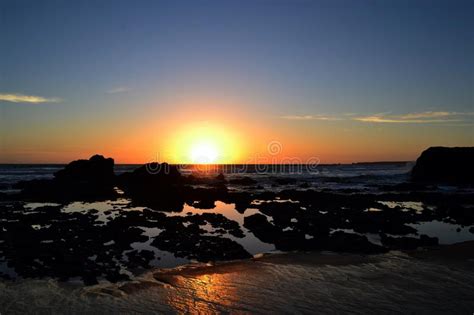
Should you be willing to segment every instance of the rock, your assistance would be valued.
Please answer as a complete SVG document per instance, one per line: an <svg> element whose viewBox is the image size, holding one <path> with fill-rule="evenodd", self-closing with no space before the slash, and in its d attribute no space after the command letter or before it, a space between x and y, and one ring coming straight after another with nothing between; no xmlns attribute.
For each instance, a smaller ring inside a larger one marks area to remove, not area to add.
<svg viewBox="0 0 474 315"><path fill-rule="evenodd" d="M114 189L115 184L114 165L114 160L110 158L105 158L100 155L94 155L88 160L79 160L71 162L63 169L55 173L54 178L50 180L49 179L35 180L18 183L15 187L22 189L20 196L25 199L55 201L90 200L114 199L117 195Z"/></svg>
<svg viewBox="0 0 474 315"><path fill-rule="evenodd" d="M163 211L182 211L184 203L183 179L177 167L164 163L160 164L156 163L148 163L136 169L132 172L124 173L118 177L118 183L120 188L132 199L134 203L145 205Z"/></svg>
<svg viewBox="0 0 474 315"><path fill-rule="evenodd" d="M369 242L366 236L339 231L331 234L328 240L328 244L324 246L329 250L337 252L357 253L368 254L377 254L384 253L388 251L387 249L381 246Z"/></svg>
<svg viewBox="0 0 474 315"><path fill-rule="evenodd" d="M277 238L280 231L272 224L267 220L266 216L257 213L246 217L244 217L244 226L252 232L257 238L266 243L275 244Z"/></svg>
<svg viewBox="0 0 474 315"><path fill-rule="evenodd" d="M417 160L415 165L412 170L411 176L413 181L422 182L451 183L449 184L474 184L474 147L456 147L452 148L442 147L430 147L429 149L425 150Z"/></svg>
<svg viewBox="0 0 474 315"><path fill-rule="evenodd" d="M55 179L62 182L89 182L112 185L115 180L114 169L114 160L111 158L105 158L101 155L94 155L88 160L77 160L70 163L63 169L54 174Z"/></svg>
<svg viewBox="0 0 474 315"><path fill-rule="evenodd" d="M225 233L231 234L235 237L239 238L243 238L245 236L239 225L236 221L231 220L219 213L204 213L200 215L196 215L189 217L185 217L192 222L193 218L201 218L205 221L201 224L210 223L214 229L221 229Z"/></svg>
<svg viewBox="0 0 474 315"><path fill-rule="evenodd" d="M211 199L203 199L201 200L193 203L192 206L197 209L214 209L215 207L215 201Z"/></svg>
<svg viewBox="0 0 474 315"><path fill-rule="evenodd" d="M131 266L135 267L148 268L149 266L150 261L154 259L155 257L154 252L149 250L144 250L136 251L138 250L134 250L126 254L128 258L129 264Z"/></svg>
<svg viewBox="0 0 474 315"><path fill-rule="evenodd" d="M218 173L220 174L216 176L216 180L224 182L225 181L226 181L225 177L223 173Z"/></svg>
<svg viewBox="0 0 474 315"><path fill-rule="evenodd" d="M200 187L196 188L190 187L188 186L184 187L183 193L188 204L199 207L203 209L209 209L215 207L215 201L222 200L226 199L228 193L226 185L217 185L210 188L204 188ZM197 203L194 202L197 201Z"/></svg>
<svg viewBox="0 0 474 315"><path fill-rule="evenodd" d="M189 259L195 259L201 262L206 262L220 260L220 261L250 258L253 257L239 244L232 240L218 236L206 236L200 235L186 228L179 231L168 229L160 233L151 244L159 249L171 252L178 257L186 257Z"/></svg>
<svg viewBox="0 0 474 315"><path fill-rule="evenodd" d="M235 207L236 211L240 213L244 213L246 209L250 207L251 203L253 200L253 196L250 194L246 192L232 192L227 194L226 199L223 200L224 202L229 203L235 203Z"/></svg>
<svg viewBox="0 0 474 315"><path fill-rule="evenodd" d="M474 212L472 208L467 206L453 204L453 202L450 202L444 209L449 222L460 225L467 226L474 224ZM460 231L460 227L459 229L458 233Z"/></svg>

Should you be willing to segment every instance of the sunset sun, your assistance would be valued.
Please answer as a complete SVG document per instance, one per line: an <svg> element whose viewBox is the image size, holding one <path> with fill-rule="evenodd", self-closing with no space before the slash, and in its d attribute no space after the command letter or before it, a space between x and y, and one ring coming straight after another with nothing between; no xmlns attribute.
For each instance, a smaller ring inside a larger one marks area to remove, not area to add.
<svg viewBox="0 0 474 315"><path fill-rule="evenodd" d="M219 156L219 151L216 145L211 141L199 141L192 145L190 151L190 156L193 163L204 164L214 163L218 160Z"/></svg>
<svg viewBox="0 0 474 315"><path fill-rule="evenodd" d="M174 136L170 138L167 145L168 151L168 159L175 163L194 164L210 164L235 163L240 157L243 151L241 142L235 133L228 128L217 124L207 123L198 123L192 124L179 130Z"/></svg>

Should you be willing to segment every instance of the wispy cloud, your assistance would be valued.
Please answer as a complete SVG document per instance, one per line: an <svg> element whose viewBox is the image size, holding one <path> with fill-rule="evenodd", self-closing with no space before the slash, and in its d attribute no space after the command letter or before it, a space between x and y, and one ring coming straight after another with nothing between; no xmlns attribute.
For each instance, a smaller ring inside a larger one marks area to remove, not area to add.
<svg viewBox="0 0 474 315"><path fill-rule="evenodd" d="M438 111L427 111L425 112L420 112L401 114L396 115L389 113L382 113L367 115L360 115L353 113L346 113L339 115L289 115L279 117L282 119L291 120L308 121L312 120L329 121L355 121L371 123L390 123L409 124L452 123L466 122L472 124L474 116L474 112L460 112Z"/></svg>
<svg viewBox="0 0 474 315"><path fill-rule="evenodd" d="M288 116L283 116L279 117L282 119L291 120L318 120L329 121L342 120L342 118L337 117L333 116L319 115L286 115Z"/></svg>
<svg viewBox="0 0 474 315"><path fill-rule="evenodd" d="M399 116L401 117L399 118L406 119L417 119L432 118L445 117L452 116L460 114L456 112L436 111L426 111L428 112L415 113L411 113Z"/></svg>
<svg viewBox="0 0 474 315"><path fill-rule="evenodd" d="M353 117L353 120L364 122L379 123L402 123L421 124L436 123L459 122L467 120L461 116L471 115L473 113L446 112L448 111L428 111L426 112L410 113L401 115L379 114L364 116Z"/></svg>
<svg viewBox="0 0 474 315"><path fill-rule="evenodd" d="M20 103L56 103L61 101L61 99L57 98L48 98L40 96L27 95L21 94L16 94L12 93L2 94L0 92L0 102L3 101L7 102Z"/></svg>
<svg viewBox="0 0 474 315"><path fill-rule="evenodd" d="M114 94L127 92L131 90L131 88L123 86L119 86L121 87L116 87L106 91L109 94Z"/></svg>

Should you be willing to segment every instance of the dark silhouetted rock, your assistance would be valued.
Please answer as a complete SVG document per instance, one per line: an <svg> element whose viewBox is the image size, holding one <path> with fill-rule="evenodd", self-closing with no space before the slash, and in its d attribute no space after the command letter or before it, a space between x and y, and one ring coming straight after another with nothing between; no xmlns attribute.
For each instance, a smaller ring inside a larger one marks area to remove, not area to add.
<svg viewBox="0 0 474 315"><path fill-rule="evenodd" d="M105 158L101 155L94 155L88 160L77 160L70 163L63 169L54 174L56 180L63 182L91 182L103 184L113 184L115 179L114 170L114 160L111 158Z"/></svg>
<svg viewBox="0 0 474 315"><path fill-rule="evenodd" d="M153 251L148 250L144 250L136 251L138 250L134 250L126 254L128 258L129 264L130 265L136 267L144 268L148 268L149 266L150 261L154 259L155 255Z"/></svg>
<svg viewBox="0 0 474 315"><path fill-rule="evenodd" d="M166 163L159 164L157 163L148 163L130 172L118 176L118 182L119 186L135 203L145 205L159 210L168 211L180 211L183 209L184 201L183 179L177 167Z"/></svg>
<svg viewBox="0 0 474 315"><path fill-rule="evenodd" d="M425 182L433 182L457 184L474 184L474 147L456 147L452 148L442 147L431 147L423 152L417 160L412 172L412 178L414 181Z"/></svg>
<svg viewBox="0 0 474 315"><path fill-rule="evenodd" d="M369 242L366 236L355 234L342 232L341 230L336 232L332 233L328 241L327 248L332 251L339 252L357 253L368 254L377 254L384 253L388 251L387 249L381 246Z"/></svg>
<svg viewBox="0 0 474 315"><path fill-rule="evenodd" d="M212 236L200 235L199 230L192 230L189 225L187 228L180 228L180 230L166 229L168 230L162 232L151 244L159 249L172 252L178 257L186 257L190 259L195 259L201 262L205 262L219 260L231 260L248 258L253 257L239 244L232 240L218 236Z"/></svg>
<svg viewBox="0 0 474 315"><path fill-rule="evenodd" d="M215 201L211 199L202 199L202 200L195 202L191 205L195 208L200 209L214 209L215 207Z"/></svg>
<svg viewBox="0 0 474 315"><path fill-rule="evenodd" d="M114 160L111 158L105 158L100 155L94 155L88 160L79 160L69 163L66 167L55 174L53 179L47 179L27 181L18 183L15 188L22 189L20 196L27 199L55 201L85 200L108 199L113 199L117 195L114 189L115 184L114 165Z"/></svg>

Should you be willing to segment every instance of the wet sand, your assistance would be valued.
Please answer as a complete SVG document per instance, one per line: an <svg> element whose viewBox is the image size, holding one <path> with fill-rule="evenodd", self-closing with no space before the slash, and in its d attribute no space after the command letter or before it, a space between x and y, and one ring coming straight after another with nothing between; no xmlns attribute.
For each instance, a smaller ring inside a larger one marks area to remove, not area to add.
<svg viewBox="0 0 474 315"><path fill-rule="evenodd" d="M171 269L152 270L128 282L112 284L104 283L88 287L72 283L62 283L52 280L20 280L0 283L0 310L2 314L30 312L41 313L176 313L191 312L214 313L332 313L336 312L367 313L470 313L474 308L474 273L473 262L460 256L450 261L431 260L415 258L414 253L391 252L387 254L369 256L326 253L294 253L265 256L255 259L214 264L194 264ZM444 249L449 251L456 250L457 246L451 246ZM464 244L464 249L473 244ZM420 255L428 255L426 251Z"/></svg>

